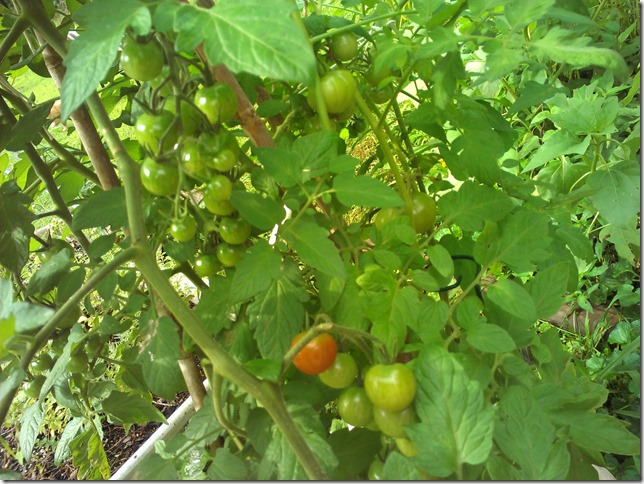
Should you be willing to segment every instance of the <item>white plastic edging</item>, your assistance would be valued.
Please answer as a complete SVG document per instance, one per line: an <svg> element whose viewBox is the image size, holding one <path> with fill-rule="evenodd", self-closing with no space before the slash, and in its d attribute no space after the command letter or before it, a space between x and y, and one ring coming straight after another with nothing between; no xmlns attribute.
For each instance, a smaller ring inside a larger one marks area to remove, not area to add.
<svg viewBox="0 0 644 484"><path fill-rule="evenodd" d="M161 440L166 441L180 431L186 424L190 418L195 412L191 397L188 397L172 415L167 420L167 424L162 424L110 478L110 480L132 480L132 476L136 468L145 457L154 452L154 447L156 442ZM204 386L208 391L209 387L209 381L204 380Z"/></svg>

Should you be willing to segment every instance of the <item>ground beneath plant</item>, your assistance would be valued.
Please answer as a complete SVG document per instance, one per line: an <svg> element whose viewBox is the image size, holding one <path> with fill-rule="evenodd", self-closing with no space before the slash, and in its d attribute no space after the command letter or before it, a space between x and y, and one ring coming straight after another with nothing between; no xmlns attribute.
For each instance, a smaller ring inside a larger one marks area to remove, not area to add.
<svg viewBox="0 0 644 484"><path fill-rule="evenodd" d="M6 444L10 449L18 449L17 441L18 437L15 427L0 429L0 469L14 471L20 474L22 480L77 480L77 470L69 460L56 467L54 463L54 450L44 439L43 435L39 436L30 461L21 463L10 455L2 444ZM133 425L126 434L122 425L114 425L105 423L103 427L104 436L103 443L112 474L114 474L160 425L159 423L151 423L144 425ZM188 397L188 393L181 393L172 401L167 401L156 397L152 403L168 418L181 403Z"/></svg>

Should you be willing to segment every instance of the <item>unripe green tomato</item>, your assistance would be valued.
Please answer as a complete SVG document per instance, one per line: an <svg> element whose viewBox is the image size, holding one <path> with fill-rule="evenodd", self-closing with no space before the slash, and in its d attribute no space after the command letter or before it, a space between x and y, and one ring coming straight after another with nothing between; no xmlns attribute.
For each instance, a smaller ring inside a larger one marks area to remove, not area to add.
<svg viewBox="0 0 644 484"><path fill-rule="evenodd" d="M382 230L385 225L391 222L400 217L401 213L400 209L391 207L381 209L375 216L374 221L375 225L378 230Z"/></svg>
<svg viewBox="0 0 644 484"><path fill-rule="evenodd" d="M216 274L221 268L221 264L215 254L203 254L196 258L194 268L196 273L202 278L206 277L210 277Z"/></svg>
<svg viewBox="0 0 644 484"><path fill-rule="evenodd" d="M358 427L369 425L373 420L373 405L369 399L364 389L356 386L352 386L343 390L338 398L337 405L339 415L348 424Z"/></svg>
<svg viewBox="0 0 644 484"><path fill-rule="evenodd" d="M244 246L236 245L231 245L227 243L223 242L217 246L216 253L217 258L221 263L225 267L232 267L236 266L239 261L246 250Z"/></svg>
<svg viewBox="0 0 644 484"><path fill-rule="evenodd" d="M432 197L424 193L419 193L417 192L412 195L412 208L410 216L412 226L418 234L426 232L435 225L437 210L436 203Z"/></svg>
<svg viewBox="0 0 644 484"><path fill-rule="evenodd" d="M353 383L357 376L358 370L357 365L353 357L347 353L337 353L335 360L331 367L317 375L323 383L332 388L341 389L348 387Z"/></svg>
<svg viewBox="0 0 644 484"><path fill-rule="evenodd" d="M414 445L409 439L405 438L396 438L395 441L397 447L401 454L407 457L413 457L418 455L418 451Z"/></svg>
<svg viewBox="0 0 644 484"><path fill-rule="evenodd" d="M417 388L417 383L414 373L405 365L401 363L395 363L391 365L386 365L378 364L371 367L367 372L364 379L365 391L373 405L383 409L395 412L403 410L411 404L415 396Z"/></svg>
<svg viewBox="0 0 644 484"><path fill-rule="evenodd" d="M43 373L52 368L54 364L54 361L51 355L47 353L43 353L32 361L30 365L31 371L38 374Z"/></svg>
<svg viewBox="0 0 644 484"><path fill-rule="evenodd" d="M370 465L368 469L368 480L382 480L383 462L377 457Z"/></svg>
<svg viewBox="0 0 644 484"><path fill-rule="evenodd" d="M236 245L242 244L249 238L251 231L251 227L249 223L243 219L227 217L221 220L219 228L219 234L222 239L225 242Z"/></svg>
<svg viewBox="0 0 644 484"><path fill-rule="evenodd" d="M204 197L204 202L206 206L207 210L216 215L222 216L226 216L232 214L235 210L234 206L230 202L229 200L215 200L209 197Z"/></svg>
<svg viewBox="0 0 644 484"><path fill-rule="evenodd" d="M37 375L29 382L28 382L23 391L28 397L33 398L38 398L43 385L46 379L45 375Z"/></svg>
<svg viewBox="0 0 644 484"><path fill-rule="evenodd" d="M129 77L139 81L145 81L150 80L158 76L162 71L164 64L164 59L163 52L159 44L153 40L145 43L138 42L127 34L123 42L120 63L123 72Z"/></svg>
<svg viewBox="0 0 644 484"><path fill-rule="evenodd" d="M180 156L182 168L187 175L201 181L207 180L210 176L211 172L204 159L201 147L194 138L187 138L180 143L181 147L181 152Z"/></svg>
<svg viewBox="0 0 644 484"><path fill-rule="evenodd" d="M141 181L144 188L154 195L165 196L174 195L178 190L180 179L178 168L176 165L158 163L151 158L146 158L141 165Z"/></svg>
<svg viewBox="0 0 644 484"><path fill-rule="evenodd" d="M222 127L221 127L217 133L212 133L208 132L200 135L198 141L202 148L205 157L208 156L213 157L225 149L229 149L238 157L241 150L238 142L235 136L228 130Z"/></svg>
<svg viewBox="0 0 644 484"><path fill-rule="evenodd" d="M356 91L357 91L356 82L352 74L348 70L341 69L328 72L320 81L320 87L327 110L330 114L338 114L343 112L352 106L355 101Z"/></svg>
<svg viewBox="0 0 644 484"><path fill-rule="evenodd" d="M202 88L195 93L194 104L203 112L212 124L226 123L234 118L237 108L237 97L231 86L223 82L219 82L211 86Z"/></svg>
<svg viewBox="0 0 644 484"><path fill-rule="evenodd" d="M229 149L223 149L208 161L208 165L212 168L220 172L229 172L236 164L238 159L236 154L233 150Z"/></svg>
<svg viewBox="0 0 644 484"><path fill-rule="evenodd" d="M159 143L162 138L161 152L165 152L171 150L178 141L179 133L174 122L175 114L163 109L159 114L143 113L137 118L135 126L135 135L138 141L148 150L153 153L159 152Z"/></svg>
<svg viewBox="0 0 644 484"><path fill-rule="evenodd" d="M342 61L350 61L355 57L358 51L358 42L356 36L348 31L344 33L336 34L329 40L330 49L335 59Z"/></svg>
<svg viewBox="0 0 644 484"><path fill-rule="evenodd" d="M202 117L198 109L191 103L185 100L180 100L181 124L181 131L184 136L193 136L198 132ZM168 111L176 115L176 98L170 97L163 103L163 109Z"/></svg>
<svg viewBox="0 0 644 484"><path fill-rule="evenodd" d="M211 177L206 186L204 192L204 198L208 198L214 201L225 201L229 200L233 189L233 183L226 175L216 175Z"/></svg>
<svg viewBox="0 0 644 484"><path fill-rule="evenodd" d="M186 242L193 239L197 231L198 226L196 221L191 215L187 215L182 219L173 221L170 227L170 233L177 241L182 242Z"/></svg>
<svg viewBox="0 0 644 484"><path fill-rule="evenodd" d="M416 414L412 404L410 406L400 411L396 412L389 411L378 407L374 407L374 419L380 430L387 435L396 438L401 438L406 437L405 426L414 423L416 419Z"/></svg>

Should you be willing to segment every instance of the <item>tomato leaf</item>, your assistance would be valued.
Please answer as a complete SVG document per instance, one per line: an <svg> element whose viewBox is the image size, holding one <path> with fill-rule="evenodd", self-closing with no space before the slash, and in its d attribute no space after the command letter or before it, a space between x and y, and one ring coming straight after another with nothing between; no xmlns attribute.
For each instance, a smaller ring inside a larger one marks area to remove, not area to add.
<svg viewBox="0 0 644 484"><path fill-rule="evenodd" d="M390 481L401 481L403 480L418 481L423 479L413 462L398 452L391 452L384 463L381 480Z"/></svg>
<svg viewBox="0 0 644 484"><path fill-rule="evenodd" d="M230 199L231 203L244 219L252 225L262 230L269 230L284 219L285 213L284 207L274 200L263 196L256 192L239 191L232 192Z"/></svg>
<svg viewBox="0 0 644 484"><path fill-rule="evenodd" d="M139 34L144 34L149 30L151 23L150 10L138 0L115 0L108 3L102 2L89 3L78 10L75 15L78 22L85 27L84 32L70 43L69 51L64 61L67 70L61 88L61 118L64 122L75 109L86 100L104 78L115 59L121 39L127 26L132 25Z"/></svg>
<svg viewBox="0 0 644 484"><path fill-rule="evenodd" d="M112 391L107 398L101 402L102 408L106 414L110 422L120 424L141 424L151 422L166 422L164 415L153 405L151 401L139 394L116 391Z"/></svg>
<svg viewBox="0 0 644 484"><path fill-rule="evenodd" d="M241 3L234 0L218 1L216 7L206 10L190 5L183 6L176 13L174 27L177 32L176 49L190 52L202 41L209 62L214 65L224 64L235 73L245 72L263 77L309 84L313 82L315 73L315 59L312 49L303 47L308 45L308 38L291 17L295 7L291 2L281 0L268 3L261 0L248 0Z"/></svg>
<svg viewBox="0 0 644 484"><path fill-rule="evenodd" d="M517 385L509 387L501 399L499 411L497 415L494 436L494 440L508 459L517 463L520 468L519 475L521 480L563 480L567 475L570 463L570 456L567 450L565 440L556 437L556 430L554 425L548 421L546 414L539 408L529 390L525 387Z"/></svg>
<svg viewBox="0 0 644 484"><path fill-rule="evenodd" d="M313 223L299 221L284 226L283 237L295 249L302 260L307 264L331 276L346 277L346 271L337 247L329 239L329 234L327 230Z"/></svg>
<svg viewBox="0 0 644 484"><path fill-rule="evenodd" d="M463 368L453 355L439 347L427 347L419 353L416 369L418 389L415 401L416 411L422 423L407 426L407 433L420 454L415 458L421 468L431 475L442 477L448 476L464 463L475 465L485 462L492 449L492 438L494 427L494 409L486 404L482 390L478 382L469 379Z"/></svg>
<svg viewBox="0 0 644 484"><path fill-rule="evenodd" d="M137 360L142 366L144 379L152 392L168 400L173 400L178 392L186 390L185 383L177 363L182 357L180 346L181 341L175 324L168 317L161 317L157 319L146 319L142 316L141 323L147 322L145 351L141 351ZM129 416L117 413L112 416L117 420L121 420L125 423L138 423L128 421ZM132 418L137 417L133 414Z"/></svg>
<svg viewBox="0 0 644 484"><path fill-rule="evenodd" d="M234 480L248 480L250 473L250 471L245 462L239 457L232 453L226 448L218 448L212 461L212 465L208 469L207 474L210 479L215 480L227 481Z"/></svg>
<svg viewBox="0 0 644 484"><path fill-rule="evenodd" d="M12 151L19 151L23 149L25 144L30 142L37 145L41 139L40 134L40 129L46 120L54 101L50 100L43 103L35 107L19 118L15 125L12 128L10 137L7 141L6 146L1 146L6 143L0 143L0 148Z"/></svg>
<svg viewBox="0 0 644 484"><path fill-rule="evenodd" d="M31 222L35 219L35 215L28 210L24 205L30 202L29 198L20 192L14 180L4 183L0 189L0 264L15 273L19 273L25 264L29 254L29 241L34 232L34 227Z"/></svg>
<svg viewBox="0 0 644 484"><path fill-rule="evenodd" d="M354 428L350 431L347 427L333 432L329 438L329 442L339 462L336 473L333 477L334 480L340 480L347 479L366 470L369 466L380 447L380 443L378 439L374 438L374 432L363 428Z"/></svg>
<svg viewBox="0 0 644 484"><path fill-rule="evenodd" d="M39 432L40 426L44 417L43 407L41 403L38 402L28 407L20 420L21 428L20 426L19 442L20 450L26 461L30 463L32 454Z"/></svg>
<svg viewBox="0 0 644 484"><path fill-rule="evenodd" d="M279 253L273 250L264 239L259 239L256 244L243 254L235 269L229 299L231 304L235 304L247 301L257 294L267 290L270 286L272 282L279 278L282 259Z"/></svg>
<svg viewBox="0 0 644 484"><path fill-rule="evenodd" d="M620 170L619 166L601 170L597 170L588 176L587 185L600 190L590 197L594 207L599 210L600 214L606 221L619 227L627 227L631 226L640 209L640 190L639 179Z"/></svg>
<svg viewBox="0 0 644 484"><path fill-rule="evenodd" d="M101 191L84 201L75 212L71 227L76 230L97 227L103 227L110 226L114 229L125 226L127 222L126 203L124 189L120 187L105 191Z"/></svg>
<svg viewBox="0 0 644 484"><path fill-rule="evenodd" d="M466 338L469 344L480 351L487 353L502 353L511 351L517 348L514 341L507 331L496 325L489 323L475 324L466 331Z"/></svg>
<svg viewBox="0 0 644 484"><path fill-rule="evenodd" d="M106 453L104 449L102 441L94 425L89 425L87 429L70 442L70 447L72 458L72 463L78 470L78 480L106 480L110 478L111 473Z"/></svg>
<svg viewBox="0 0 644 484"><path fill-rule="evenodd" d="M536 320L537 316L536 308L531 296L521 284L505 279L494 284L488 288L486 295L487 298L500 308L511 315L527 320Z"/></svg>
<svg viewBox="0 0 644 484"><path fill-rule="evenodd" d="M403 205L403 201L396 191L389 187L384 183L376 179L369 176L361 175L355 176L351 173L344 173L335 176L333 183L333 187L336 196L341 203L347 207L358 206L362 206L375 208L398 207Z"/></svg>
<svg viewBox="0 0 644 484"><path fill-rule="evenodd" d="M563 297L566 290L568 279L567 262L560 262L538 272L527 287L534 302L537 316L544 319L556 313L561 307L563 303Z"/></svg>

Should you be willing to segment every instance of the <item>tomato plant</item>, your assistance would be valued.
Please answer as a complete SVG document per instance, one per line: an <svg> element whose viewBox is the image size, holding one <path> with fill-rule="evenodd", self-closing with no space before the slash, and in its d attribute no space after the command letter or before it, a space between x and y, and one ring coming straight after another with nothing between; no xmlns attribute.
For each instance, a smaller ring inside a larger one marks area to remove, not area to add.
<svg viewBox="0 0 644 484"><path fill-rule="evenodd" d="M338 398L337 403L338 412L341 418L347 423L354 426L361 427L367 426L373 422L373 405L367 396L363 387L351 386L342 391Z"/></svg>
<svg viewBox="0 0 644 484"><path fill-rule="evenodd" d="M391 365L378 364L371 367L366 373L364 380L365 390L371 401L376 407L392 412L400 412L411 404L415 396L417 387L416 378L408 366L401 363L396 363Z"/></svg>
<svg viewBox="0 0 644 484"><path fill-rule="evenodd" d="M341 389L350 386L357 377L358 371L357 365L353 357L348 353L337 353L336 357L331 367L322 372L318 375L321 381L331 388Z"/></svg>
<svg viewBox="0 0 644 484"><path fill-rule="evenodd" d="M120 60L120 64L122 69L125 74L133 79L140 81L148 81L158 76L161 72L165 62L161 47L153 39L147 42L139 42L130 36L126 36L123 42Z"/></svg>
<svg viewBox="0 0 644 484"><path fill-rule="evenodd" d="M311 375L316 375L326 370L332 366L335 360L337 353L337 346L333 337L327 333L322 333L311 340L301 349L293 359L294 366L302 372ZM305 333L300 333L291 340L291 348L303 337Z"/></svg>
<svg viewBox="0 0 644 484"><path fill-rule="evenodd" d="M165 196L174 195L178 189L180 180L177 166L169 164L158 163L153 158L146 158L141 165L141 181L146 190L155 195Z"/></svg>

